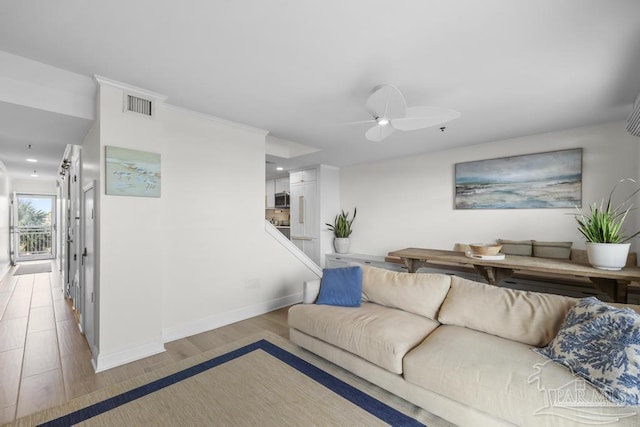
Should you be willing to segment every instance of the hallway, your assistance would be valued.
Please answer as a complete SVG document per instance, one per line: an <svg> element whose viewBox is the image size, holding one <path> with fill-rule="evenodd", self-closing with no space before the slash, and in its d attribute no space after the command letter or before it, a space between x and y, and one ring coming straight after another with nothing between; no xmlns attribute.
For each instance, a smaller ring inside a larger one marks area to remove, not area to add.
<svg viewBox="0 0 640 427"><path fill-rule="evenodd" d="M0 282L0 424L9 423L20 417L54 406L105 387L199 354L244 337L264 331L269 331L288 338L287 308L281 309L200 334L165 343L165 352L96 374L93 370L89 348L74 319L74 312L68 300L64 299L61 278L53 261L52 272L12 276L17 267L12 268Z"/></svg>
<svg viewBox="0 0 640 427"><path fill-rule="evenodd" d="M73 310L64 298L60 277L54 264L51 273L28 274L12 276L18 267L13 267L0 283L0 379L0 423L10 422L15 418L52 406L62 403L77 393L73 372L82 367L86 372L91 372L89 348L76 323Z"/></svg>

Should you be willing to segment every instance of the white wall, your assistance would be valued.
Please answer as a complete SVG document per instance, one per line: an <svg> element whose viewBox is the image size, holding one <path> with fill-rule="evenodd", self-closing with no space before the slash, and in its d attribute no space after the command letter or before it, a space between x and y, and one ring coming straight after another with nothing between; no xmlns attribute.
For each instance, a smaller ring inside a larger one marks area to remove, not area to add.
<svg viewBox="0 0 640 427"><path fill-rule="evenodd" d="M11 182L11 192L23 193L57 195L57 185L55 179L41 179L36 178L32 179L13 179Z"/></svg>
<svg viewBox="0 0 640 427"><path fill-rule="evenodd" d="M137 354L151 354L162 350L162 288L163 272L159 265L163 247L170 243L162 241L163 225L161 221L161 198L128 197L105 195L105 180L100 180L99 193L100 224L99 251L100 261L99 284L99 314L98 369L108 367L120 358L135 358ZM162 122L122 113L123 95L121 90L102 85L100 89L99 111L100 119L100 166L104 165L105 146L113 146L162 153Z"/></svg>
<svg viewBox="0 0 640 427"><path fill-rule="evenodd" d="M352 252L383 255L393 250L411 247L450 249L458 242L489 242L498 238L519 240L528 239L575 242L574 247L583 248L584 244L577 232L571 209L477 210L454 210L454 164L463 162L572 148L583 148L583 206L608 196L610 189L622 177L638 178L639 139L631 136L625 130L623 122L598 126L524 137L375 163L343 168L341 172L341 205L349 209L357 205L358 215L352 236ZM631 219L629 228L634 227L637 220Z"/></svg>
<svg viewBox="0 0 640 427"><path fill-rule="evenodd" d="M100 179L99 214L99 347L98 370L159 351L163 342L189 335L249 317L301 300L302 282L315 276L266 233L264 227L264 184L265 132L219 121L157 103L155 120L122 112L123 90L103 83L99 92L99 166L104 165L104 147L109 145L160 153L162 160L162 198L121 197L105 195L105 181ZM86 141L91 153L83 152L85 167L96 167L96 142Z"/></svg>
<svg viewBox="0 0 640 427"><path fill-rule="evenodd" d="M10 220L10 216L9 212L10 208L10 181L4 165L0 161L0 280L6 273L10 265L10 235L9 230Z"/></svg>
<svg viewBox="0 0 640 427"><path fill-rule="evenodd" d="M174 339L254 315L297 300L303 280L314 277L309 271L264 231L264 214L265 134L254 130L238 128L183 111L167 107L163 112L166 133L163 163L163 186L162 209L164 229L163 266L165 266L163 286L163 327L167 339Z"/></svg>

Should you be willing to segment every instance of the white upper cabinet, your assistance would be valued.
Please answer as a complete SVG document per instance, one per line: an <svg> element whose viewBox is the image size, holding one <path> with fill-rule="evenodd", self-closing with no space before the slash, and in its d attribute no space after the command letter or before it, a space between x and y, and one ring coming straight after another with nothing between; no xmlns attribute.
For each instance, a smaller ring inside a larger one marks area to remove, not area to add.
<svg viewBox="0 0 640 427"><path fill-rule="evenodd" d="M275 178L275 193L288 192L290 192L290 181L289 177L283 177L279 178Z"/></svg>
<svg viewBox="0 0 640 427"><path fill-rule="evenodd" d="M292 185L296 183L315 181L317 180L317 169L311 169L307 170L293 172L290 175L290 184Z"/></svg>

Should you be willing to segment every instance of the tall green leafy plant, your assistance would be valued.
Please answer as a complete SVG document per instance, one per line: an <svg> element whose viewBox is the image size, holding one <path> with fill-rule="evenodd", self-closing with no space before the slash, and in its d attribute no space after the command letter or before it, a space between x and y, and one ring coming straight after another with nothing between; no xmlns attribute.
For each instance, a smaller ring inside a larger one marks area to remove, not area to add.
<svg viewBox="0 0 640 427"><path fill-rule="evenodd" d="M357 208L354 208L354 213L352 218L350 220L349 217L350 213L343 210L340 214L336 215L335 219L333 224L326 223L330 230L334 232L334 236L337 238L347 238L351 235L352 231L352 224L356 217L357 213Z"/></svg>
<svg viewBox="0 0 640 427"><path fill-rule="evenodd" d="M628 214L632 209L633 205L630 200L640 191L640 188L637 189L621 203L614 206L612 202L613 195L618 185L623 182L628 181L636 183L633 179L627 178L619 181L612 189L607 200L602 200L599 206L595 203L591 204L587 214L580 212L574 216L578 224L578 231L585 237L588 242L597 243L624 243L639 235L640 231L634 233L629 235L625 235L623 226Z"/></svg>

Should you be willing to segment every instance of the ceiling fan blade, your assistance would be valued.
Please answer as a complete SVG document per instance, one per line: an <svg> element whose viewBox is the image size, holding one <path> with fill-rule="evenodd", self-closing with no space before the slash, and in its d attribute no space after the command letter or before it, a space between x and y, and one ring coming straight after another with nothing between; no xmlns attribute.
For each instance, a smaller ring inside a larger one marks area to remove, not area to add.
<svg viewBox="0 0 640 427"><path fill-rule="evenodd" d="M457 111L445 108L419 106L421 107L412 107L408 108L406 117L402 118L392 119L391 124L395 129L405 131L415 130L429 127L444 123L458 118L462 114Z"/></svg>
<svg viewBox="0 0 640 427"><path fill-rule="evenodd" d="M396 118L405 117L407 109L405 98L402 94L395 86L389 85L382 85L373 92L369 97L365 105L367 111L375 118L382 117L390 119Z"/></svg>
<svg viewBox="0 0 640 427"><path fill-rule="evenodd" d="M365 120L355 121L342 123L339 125L348 125L363 124L368 123L366 124L375 123L377 122L373 119L367 119L369 120Z"/></svg>
<svg viewBox="0 0 640 427"><path fill-rule="evenodd" d="M386 138L393 133L394 129L388 125L376 125L367 130L365 136L368 140L376 142L381 141Z"/></svg>

